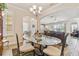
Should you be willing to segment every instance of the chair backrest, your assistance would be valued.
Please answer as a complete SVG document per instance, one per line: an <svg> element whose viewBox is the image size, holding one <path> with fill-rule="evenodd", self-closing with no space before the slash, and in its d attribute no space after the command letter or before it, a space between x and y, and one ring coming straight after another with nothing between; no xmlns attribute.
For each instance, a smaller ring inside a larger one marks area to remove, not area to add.
<svg viewBox="0 0 79 59"><path fill-rule="evenodd" d="M17 45L17 51L18 55L20 55L20 51L19 42L17 33L16 34Z"/></svg>
<svg viewBox="0 0 79 59"><path fill-rule="evenodd" d="M61 32L51 31L47 32L45 31L44 35L54 37L59 38L62 42L63 38L64 40L65 32Z"/></svg>
<svg viewBox="0 0 79 59"><path fill-rule="evenodd" d="M69 33L65 34L63 41L62 39L62 44L61 55L62 57L64 54L64 50L66 42L67 36L68 38L68 34Z"/></svg>

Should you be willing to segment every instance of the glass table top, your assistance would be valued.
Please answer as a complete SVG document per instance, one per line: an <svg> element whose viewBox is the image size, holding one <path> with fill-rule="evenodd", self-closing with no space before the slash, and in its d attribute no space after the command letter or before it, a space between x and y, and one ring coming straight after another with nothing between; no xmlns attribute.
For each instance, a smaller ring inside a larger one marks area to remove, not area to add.
<svg viewBox="0 0 79 59"><path fill-rule="evenodd" d="M43 36L39 39L41 40L38 42L37 41L34 36L33 38L32 36L32 41L31 39L32 42L44 45L53 45L61 43L61 40L55 37L51 37ZM29 39L26 38L25 37L26 41ZM29 41L30 41L31 40L29 40Z"/></svg>

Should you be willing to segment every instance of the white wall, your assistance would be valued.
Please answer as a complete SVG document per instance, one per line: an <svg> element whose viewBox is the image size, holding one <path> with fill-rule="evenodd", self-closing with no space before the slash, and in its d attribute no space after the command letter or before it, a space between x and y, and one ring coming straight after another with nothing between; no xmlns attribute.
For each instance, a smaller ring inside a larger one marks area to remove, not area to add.
<svg viewBox="0 0 79 59"><path fill-rule="evenodd" d="M66 23L67 27L66 25L66 31L71 32L71 24L73 23L77 23L78 25L78 31L79 29L79 18L71 18L73 19L69 19L71 20Z"/></svg>
<svg viewBox="0 0 79 59"><path fill-rule="evenodd" d="M7 39L10 41L11 44L12 42L16 43L16 40L15 33L17 33L20 41L22 41L23 29L23 17L28 16L32 17L31 16L31 14L27 12L27 11L13 5L9 4L8 5L8 13L10 14L13 24L13 29L14 31L9 34L13 34L13 36ZM31 19L27 19L25 20L29 20Z"/></svg>

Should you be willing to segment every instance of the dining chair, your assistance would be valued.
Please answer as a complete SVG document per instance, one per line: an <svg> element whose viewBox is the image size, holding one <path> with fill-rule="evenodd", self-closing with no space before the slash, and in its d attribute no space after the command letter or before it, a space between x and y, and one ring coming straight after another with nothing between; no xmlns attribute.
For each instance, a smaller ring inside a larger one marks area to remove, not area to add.
<svg viewBox="0 0 79 59"><path fill-rule="evenodd" d="M64 34L64 38L61 42L61 45L59 45L59 48L55 46L47 46L47 48L43 49L43 55L54 56L63 56L67 54L68 52L68 46L66 46L66 41L68 34L68 32L65 36ZM61 49L60 50L60 48L61 48Z"/></svg>
<svg viewBox="0 0 79 59"><path fill-rule="evenodd" d="M23 56L24 55L28 53L33 52L33 55L35 55L34 48L31 43L30 41L29 44L31 44L27 47L22 45L21 47L19 43L18 35L16 33L17 45L17 53L19 56L22 55L23 52Z"/></svg>

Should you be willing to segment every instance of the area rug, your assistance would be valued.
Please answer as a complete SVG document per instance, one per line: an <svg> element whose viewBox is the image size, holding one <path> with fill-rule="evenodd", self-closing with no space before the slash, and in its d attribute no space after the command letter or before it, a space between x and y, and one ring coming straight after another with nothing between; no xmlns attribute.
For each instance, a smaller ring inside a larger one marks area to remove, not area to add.
<svg viewBox="0 0 79 59"><path fill-rule="evenodd" d="M33 51L26 53L21 52L20 55L21 56L33 56ZM17 50L17 48L13 49L12 50L13 56L19 56Z"/></svg>
<svg viewBox="0 0 79 59"><path fill-rule="evenodd" d="M34 52L32 50L31 52L25 53L21 52L20 55L21 56L33 56L34 54ZM40 49L35 49L35 56L42 56L42 53L38 50ZM14 49L12 49L13 56L19 56L16 48ZM47 56L46 54L45 56Z"/></svg>

